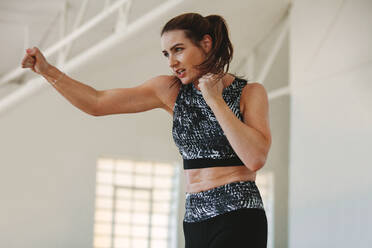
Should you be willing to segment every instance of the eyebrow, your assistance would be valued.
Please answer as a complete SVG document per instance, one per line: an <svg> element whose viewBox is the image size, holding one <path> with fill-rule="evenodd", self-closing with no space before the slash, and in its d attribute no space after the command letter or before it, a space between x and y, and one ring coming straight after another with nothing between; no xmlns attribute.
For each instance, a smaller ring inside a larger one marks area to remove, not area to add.
<svg viewBox="0 0 372 248"><path fill-rule="evenodd" d="M174 45L170 48L171 52L175 47L179 45L183 45L183 43L178 43ZM165 50L162 51L163 53L167 51Z"/></svg>

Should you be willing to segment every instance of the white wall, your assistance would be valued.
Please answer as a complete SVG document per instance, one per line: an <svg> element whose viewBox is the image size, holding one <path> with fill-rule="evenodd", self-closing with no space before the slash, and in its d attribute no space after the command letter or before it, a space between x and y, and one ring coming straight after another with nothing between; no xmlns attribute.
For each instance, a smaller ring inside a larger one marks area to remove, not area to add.
<svg viewBox="0 0 372 248"><path fill-rule="evenodd" d="M289 247L295 248L318 247L370 247L372 240L372 215L370 210L372 206L372 183L371 176L372 172L370 150L372 146L372 50L370 46L372 42L371 24L372 20L372 1L366 0L342 1L343 0L315 1L298 1L294 3L291 18L290 57L292 95L291 99L290 170Z"/></svg>

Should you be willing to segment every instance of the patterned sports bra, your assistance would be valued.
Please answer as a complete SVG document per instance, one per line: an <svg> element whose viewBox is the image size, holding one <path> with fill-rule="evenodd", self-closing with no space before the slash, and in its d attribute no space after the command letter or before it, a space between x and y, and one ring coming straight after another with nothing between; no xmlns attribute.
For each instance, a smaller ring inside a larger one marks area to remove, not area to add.
<svg viewBox="0 0 372 248"><path fill-rule="evenodd" d="M202 92L196 89L192 82L186 85L181 85L175 104L173 113L173 122L172 131L173 139L183 159L183 165L184 169L191 169L226 166L244 166L244 164L237 155L231 146L216 118L212 110L207 104L202 96ZM242 116L240 112L240 98L242 90L247 83L247 80L241 79L235 77L234 81L227 87L223 89L222 97L235 115L242 121Z"/></svg>

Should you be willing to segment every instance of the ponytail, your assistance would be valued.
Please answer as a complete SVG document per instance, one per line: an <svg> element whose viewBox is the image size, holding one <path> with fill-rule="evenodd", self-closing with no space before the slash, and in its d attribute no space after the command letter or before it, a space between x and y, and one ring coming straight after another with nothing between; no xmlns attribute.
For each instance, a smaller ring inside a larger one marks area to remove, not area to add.
<svg viewBox="0 0 372 248"><path fill-rule="evenodd" d="M213 41L213 45L211 50L207 58L201 65L203 70L209 71L215 74L227 73L229 69L229 65L233 57L233 47L230 41L229 36L228 30L226 22L222 16L216 15L211 15L204 17L208 20L209 26L209 33L211 36Z"/></svg>

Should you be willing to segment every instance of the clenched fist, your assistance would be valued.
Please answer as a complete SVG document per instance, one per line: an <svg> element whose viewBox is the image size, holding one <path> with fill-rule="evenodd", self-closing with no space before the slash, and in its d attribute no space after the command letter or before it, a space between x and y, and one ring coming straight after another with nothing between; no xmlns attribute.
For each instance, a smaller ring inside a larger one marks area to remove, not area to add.
<svg viewBox="0 0 372 248"><path fill-rule="evenodd" d="M224 87L224 86L221 75L211 74L212 73L208 73L204 75L198 80L198 87L199 87L201 92L202 92L203 97L208 105L211 101L223 99L222 94Z"/></svg>
<svg viewBox="0 0 372 248"><path fill-rule="evenodd" d="M50 66L43 55L37 47L32 47L34 48L30 48L26 49L26 53L22 61L22 68L30 68L35 72L41 75L45 74Z"/></svg>

